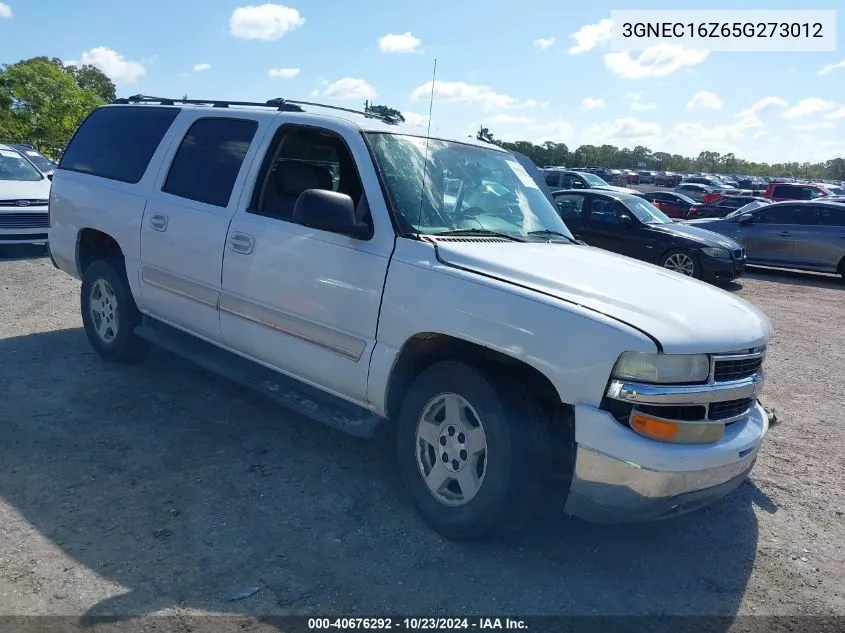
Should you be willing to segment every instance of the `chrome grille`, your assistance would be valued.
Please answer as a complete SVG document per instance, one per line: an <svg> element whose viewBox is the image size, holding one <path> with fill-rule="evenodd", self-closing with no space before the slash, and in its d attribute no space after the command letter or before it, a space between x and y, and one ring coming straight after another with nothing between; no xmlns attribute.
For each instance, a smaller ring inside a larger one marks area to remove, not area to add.
<svg viewBox="0 0 845 633"><path fill-rule="evenodd" d="M42 228L49 228L49 215L45 212L38 212L34 213L0 213L0 229L19 229Z"/></svg>
<svg viewBox="0 0 845 633"><path fill-rule="evenodd" d="M46 199L5 199L0 201L0 206L24 208L26 207L47 206L49 201Z"/></svg>
<svg viewBox="0 0 845 633"><path fill-rule="evenodd" d="M713 375L716 382L722 382L736 380L752 376L758 372L762 365L763 359L762 354L748 357L743 356L733 359L729 357L716 357L714 364L714 371Z"/></svg>
<svg viewBox="0 0 845 633"><path fill-rule="evenodd" d="M710 403L708 410L708 419L712 421L724 420L743 415L748 411L754 402L754 398L746 398L727 401Z"/></svg>

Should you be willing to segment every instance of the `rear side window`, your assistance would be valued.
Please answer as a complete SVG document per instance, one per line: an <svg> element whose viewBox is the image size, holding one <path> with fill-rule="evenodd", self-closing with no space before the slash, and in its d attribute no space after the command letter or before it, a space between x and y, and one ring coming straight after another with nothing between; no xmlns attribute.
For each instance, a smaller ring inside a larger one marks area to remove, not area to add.
<svg viewBox="0 0 845 633"><path fill-rule="evenodd" d="M818 223L826 226L845 227L845 204L842 209L827 207L820 207L815 210L815 214L819 221Z"/></svg>
<svg viewBox="0 0 845 633"><path fill-rule="evenodd" d="M546 172L545 177L545 181L548 186L556 187L558 182L558 172Z"/></svg>
<svg viewBox="0 0 845 633"><path fill-rule="evenodd" d="M162 191L176 196L221 207L228 206L235 182L247 152L257 129L257 122L251 120L227 118L202 118L193 123L184 138L173 160Z"/></svg>
<svg viewBox="0 0 845 633"><path fill-rule="evenodd" d="M798 188L790 186L784 185L779 185L774 187L772 194L772 197L778 198L791 199L799 199Z"/></svg>
<svg viewBox="0 0 845 633"><path fill-rule="evenodd" d="M179 108L143 106L112 106L96 109L84 121L74 136L62 157L58 168L79 172L128 183L136 183L141 180L158 145L179 113Z"/></svg>

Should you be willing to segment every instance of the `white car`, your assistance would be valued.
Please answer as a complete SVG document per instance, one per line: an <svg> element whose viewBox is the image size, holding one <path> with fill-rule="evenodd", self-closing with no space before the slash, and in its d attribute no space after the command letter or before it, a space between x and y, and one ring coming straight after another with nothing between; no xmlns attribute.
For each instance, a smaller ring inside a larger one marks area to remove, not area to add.
<svg viewBox="0 0 845 633"><path fill-rule="evenodd" d="M0 145L0 245L46 243L49 223L48 214L48 205L50 190L50 179L36 168L16 150L6 145Z"/></svg>
<svg viewBox="0 0 845 633"><path fill-rule="evenodd" d="M594 521L630 521L672 517L717 500L742 483L752 468L769 422L756 398L762 384L764 355L771 331L768 319L752 305L722 290L658 267L574 242L531 161L481 141L424 138L418 128L322 106L277 100L247 108L241 103L163 101L141 96L95 110L76 132L54 176L49 250L56 266L81 280L82 321L91 344L106 360L127 361L140 358L150 342L158 343L322 422L363 437L395 424L400 471L417 510L436 531L455 539L479 538L526 518L548 474L564 473L570 482L559 498L568 513Z"/></svg>

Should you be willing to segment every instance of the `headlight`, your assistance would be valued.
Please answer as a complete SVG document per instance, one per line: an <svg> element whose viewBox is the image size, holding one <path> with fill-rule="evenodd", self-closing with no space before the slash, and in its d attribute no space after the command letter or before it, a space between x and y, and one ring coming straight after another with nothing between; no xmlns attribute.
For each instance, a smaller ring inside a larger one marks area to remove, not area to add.
<svg viewBox="0 0 845 633"><path fill-rule="evenodd" d="M722 259L730 259L730 252L725 249L717 247L706 247L701 249L703 253L711 257Z"/></svg>
<svg viewBox="0 0 845 633"><path fill-rule="evenodd" d="M622 379L637 380L652 383L694 383L707 381L710 371L710 359L706 354L686 355L658 354L651 354L636 352L627 352L622 354L616 363L613 372L613 377Z"/></svg>

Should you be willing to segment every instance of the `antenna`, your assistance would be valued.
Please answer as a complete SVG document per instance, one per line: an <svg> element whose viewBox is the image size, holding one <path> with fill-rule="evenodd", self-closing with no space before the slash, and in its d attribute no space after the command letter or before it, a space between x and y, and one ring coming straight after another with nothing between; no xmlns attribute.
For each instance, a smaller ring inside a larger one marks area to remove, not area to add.
<svg viewBox="0 0 845 633"><path fill-rule="evenodd" d="M428 154L431 125L431 118L433 107L433 101L436 77L437 59L434 60L431 85L429 109L424 156L419 208L418 213L417 225L420 225L424 198L428 160ZM416 233L419 233L418 228Z"/></svg>

